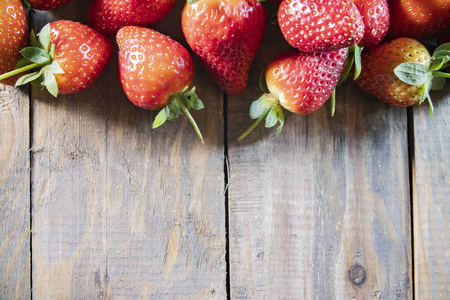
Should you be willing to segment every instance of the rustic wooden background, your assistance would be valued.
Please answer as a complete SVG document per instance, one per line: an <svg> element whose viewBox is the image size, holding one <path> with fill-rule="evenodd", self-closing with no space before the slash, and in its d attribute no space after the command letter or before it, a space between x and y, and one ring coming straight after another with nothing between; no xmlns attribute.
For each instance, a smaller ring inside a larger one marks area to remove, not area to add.
<svg viewBox="0 0 450 300"><path fill-rule="evenodd" d="M268 24L265 37L251 70L248 89L239 96L225 95L211 80L196 60L195 86L207 109L193 113L205 138L204 146L198 141L188 121L183 117L156 130L150 128L156 113L135 107L126 99L119 85L116 54L98 82L81 93L54 98L44 91L34 88L0 87L0 299L226 299L450 299L450 206L450 123L450 84L444 91L434 93L435 113L430 119L427 105L406 109L389 108L349 82L339 88L336 115L330 118L328 104L312 116L288 115L283 134L271 138L271 131L259 127L241 143L235 139L252 123L248 116L249 104L259 96L258 76L269 60L288 47L275 25ZM32 26L39 28L48 21L59 19L77 20L86 23L89 0L75 0L69 4L50 13L38 12L30 17ZM181 32L179 16L183 4L179 2L170 16L152 27L186 44ZM265 2L269 19L276 9Z"/></svg>

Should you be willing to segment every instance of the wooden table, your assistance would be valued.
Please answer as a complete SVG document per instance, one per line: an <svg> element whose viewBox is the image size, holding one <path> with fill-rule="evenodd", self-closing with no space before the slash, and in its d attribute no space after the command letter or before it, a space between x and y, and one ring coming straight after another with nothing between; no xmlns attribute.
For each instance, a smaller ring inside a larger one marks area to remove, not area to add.
<svg viewBox="0 0 450 300"><path fill-rule="evenodd" d="M450 83L443 92L432 93L436 111L430 119L427 105L406 109L388 107L349 82L338 88L336 116L330 117L329 104L312 116L288 115L284 131L279 137L271 137L271 131L260 127L240 143L236 139L252 122L248 116L249 104L259 96L258 77L267 62L287 47L276 26L268 24L263 44L252 66L248 88L239 96L225 95L203 70L197 59L195 84L206 109L193 113L205 137L205 145L200 144L185 116L154 131L150 127L156 113L135 107L124 96L119 83L116 54L99 80L82 93L55 98L36 88L0 87L0 299L149 299L431 299L450 299L450 174L449 170L450 150ZM78 0L50 13L38 12L30 21L38 29L49 20L68 19L86 22L89 1ZM170 16L153 27L185 44L180 28L181 2ZM275 8L266 2L268 17L274 14Z"/></svg>

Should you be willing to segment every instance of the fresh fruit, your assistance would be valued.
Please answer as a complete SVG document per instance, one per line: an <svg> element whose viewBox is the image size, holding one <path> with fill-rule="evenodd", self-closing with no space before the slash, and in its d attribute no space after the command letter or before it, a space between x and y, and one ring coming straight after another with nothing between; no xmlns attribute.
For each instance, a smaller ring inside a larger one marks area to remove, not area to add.
<svg viewBox="0 0 450 300"><path fill-rule="evenodd" d="M0 78L7 77L29 70L35 69L35 71L25 75L17 80L16 85L22 85L30 82L43 88L45 87L55 98L58 94L68 94L78 92L92 84L99 76L107 64L112 54L112 44L107 38L88 26L76 22L65 20L59 20L46 25L41 29L38 41L32 32L31 40L32 46L22 49L21 53L24 57L18 64L17 69L2 75Z"/></svg>
<svg viewBox="0 0 450 300"><path fill-rule="evenodd" d="M62 6L67 3L71 1L72 0L27 0L27 1L32 8L40 10L51 10Z"/></svg>
<svg viewBox="0 0 450 300"><path fill-rule="evenodd" d="M93 0L89 9L89 25L103 34L114 34L121 28L128 25L143 26L147 26L156 22L162 19L169 14L175 4L175 0L123 0L119 1L109 0Z"/></svg>
<svg viewBox="0 0 450 300"><path fill-rule="evenodd" d="M408 37L418 39L428 36L430 36L450 26L450 0L390 0L389 4L390 16L392 21L386 38L391 39L398 37Z"/></svg>
<svg viewBox="0 0 450 300"><path fill-rule="evenodd" d="M0 32L1 36L0 41L0 74L8 72L14 69L17 63L21 58L19 51L27 45L28 39L26 13L21 0L0 0ZM7 85L14 85L19 76L15 76L0 81L0 83Z"/></svg>
<svg viewBox="0 0 450 300"><path fill-rule="evenodd" d="M227 94L239 94L244 90L247 84L249 70L265 31L266 17L262 4L255 0L200 0L193 3L187 3L183 10L181 19L183 32L188 44L201 61L212 77Z"/></svg>
<svg viewBox="0 0 450 300"><path fill-rule="evenodd" d="M188 52L181 44L167 36L151 29L134 26L126 26L118 31L116 38L119 48L119 71L122 87L129 100L137 106L151 110L161 109L153 124L153 128L159 127L167 120L174 121L181 112L186 115L193 126L199 138L203 141L202 136L194 120L188 111L191 107L196 110L203 108L203 103L196 97L195 88L188 89L193 82L194 68L192 59Z"/></svg>
<svg viewBox="0 0 450 300"><path fill-rule="evenodd" d="M389 9L387 0L353 0L363 18L364 26L364 35L362 39L359 43L359 45L365 48L371 48L379 44L385 37L387 33L389 27L390 21Z"/></svg>
<svg viewBox="0 0 450 300"><path fill-rule="evenodd" d="M432 58L424 45L414 39L408 38L398 38L384 43L362 54L362 73L356 81L358 85L384 102L392 106L408 107L417 103L422 103L427 97L431 106L429 91L432 89L441 89L445 83L445 78L449 75L440 71L450 59L450 44L444 44L437 48ZM430 112L432 114L432 105Z"/></svg>
<svg viewBox="0 0 450 300"><path fill-rule="evenodd" d="M280 5L278 13L278 21L282 34L289 44L298 49L306 52L325 51L331 51L356 45L362 38L364 34L364 24L363 19L358 9L352 0L342 0L338 1L330 0L283 0Z"/></svg>
<svg viewBox="0 0 450 300"><path fill-rule="evenodd" d="M265 80L267 87L267 91L264 87L265 92L259 99L253 102L250 108L250 115L252 119L257 119L255 123L243 134L238 139L242 139L246 136L266 117L266 127L270 128L280 123L275 135L280 133L284 124L284 116L283 107L291 112L303 115L310 114L318 110L331 96L342 74L348 53L348 49L344 48L335 51L307 53L296 50L278 56L269 63L265 71Z"/></svg>

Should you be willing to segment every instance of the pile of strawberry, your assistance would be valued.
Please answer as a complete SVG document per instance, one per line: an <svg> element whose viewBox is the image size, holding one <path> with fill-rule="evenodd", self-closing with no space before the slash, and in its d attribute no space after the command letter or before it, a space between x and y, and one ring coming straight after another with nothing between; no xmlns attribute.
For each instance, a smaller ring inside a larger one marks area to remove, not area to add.
<svg viewBox="0 0 450 300"><path fill-rule="evenodd" d="M292 47L291 51L280 54L267 65L262 82L263 95L250 106L250 116L257 120L240 138L244 137L265 118L266 128L280 124L275 134L280 132L284 123L284 109L299 114L315 113L330 98L334 102L335 87L349 77L360 86L389 105L405 107L428 100L431 109L430 90L443 88L450 74L442 71L450 65L450 37L440 34L450 28L450 0L271 0L272 4L279 5L277 18L281 34ZM25 3L20 0L0 0L0 83L17 86L29 83L46 89L53 95L75 93L91 85L100 75L111 58L114 47L106 35L115 35L119 50L118 62L120 79L124 93L135 105L152 110L160 110L153 124L155 128L183 113L189 118L199 138L203 141L201 133L188 110L203 108L203 103L198 98L192 85L194 74L193 61L187 49L172 38L147 27L167 16L175 4L175 0L92 0L89 10L89 25L67 20L59 20L45 25L37 35L27 28L26 9L50 10L63 5L71 0L29 0ZM266 26L266 15L263 5L256 0L188 0L181 14L182 31L189 46L211 76L227 94L240 94L246 88L249 69L263 37ZM418 39L440 35L432 56Z"/></svg>

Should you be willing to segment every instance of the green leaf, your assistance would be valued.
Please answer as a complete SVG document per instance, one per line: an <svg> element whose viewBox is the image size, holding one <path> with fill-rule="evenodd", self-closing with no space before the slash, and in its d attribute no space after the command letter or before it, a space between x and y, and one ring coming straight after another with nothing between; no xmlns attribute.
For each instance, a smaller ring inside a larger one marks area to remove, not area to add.
<svg viewBox="0 0 450 300"><path fill-rule="evenodd" d="M46 66L45 68L47 68L54 74L62 74L66 72L62 69L62 68L56 61L52 61L52 63L51 64Z"/></svg>
<svg viewBox="0 0 450 300"><path fill-rule="evenodd" d="M435 58L429 68L433 71L442 69L446 67L447 62L449 62L450 60L450 56L446 57L439 57Z"/></svg>
<svg viewBox="0 0 450 300"><path fill-rule="evenodd" d="M265 77L265 69L263 69L260 74L259 83L260 88L263 92L264 93L268 93L270 92L267 86L267 83Z"/></svg>
<svg viewBox="0 0 450 300"><path fill-rule="evenodd" d="M251 118L254 119L258 119L261 114L265 110L262 104L262 99L260 99L253 101L251 104L249 112Z"/></svg>
<svg viewBox="0 0 450 300"><path fill-rule="evenodd" d="M442 90L444 88L446 81L446 79L442 77L433 77L431 87L432 90Z"/></svg>
<svg viewBox="0 0 450 300"><path fill-rule="evenodd" d="M273 107L273 99L267 98L267 94L263 94L260 98L252 102L249 113L251 118L253 119L257 119L269 108Z"/></svg>
<svg viewBox="0 0 450 300"><path fill-rule="evenodd" d="M431 70L426 66L416 63L411 62L407 62L401 64L394 69L394 73L399 79L408 84L416 86L421 85L429 81L432 75Z"/></svg>
<svg viewBox="0 0 450 300"><path fill-rule="evenodd" d="M203 103L198 97L195 93L191 95L190 94L191 105L194 110L200 110L204 108L204 104Z"/></svg>
<svg viewBox="0 0 450 300"><path fill-rule="evenodd" d="M35 47L39 47L39 46L36 35L33 29L31 29L30 36L30 42L31 46Z"/></svg>
<svg viewBox="0 0 450 300"><path fill-rule="evenodd" d="M52 59L53 59L54 56L55 46L56 48L55 44L51 43L50 46L49 54Z"/></svg>
<svg viewBox="0 0 450 300"><path fill-rule="evenodd" d="M28 1L24 0L22 0L24 8L28 10L32 9L31 8L31 6Z"/></svg>
<svg viewBox="0 0 450 300"><path fill-rule="evenodd" d="M433 54L434 57L435 55L435 53L441 51L450 51L450 43L446 43L442 44L436 48Z"/></svg>
<svg viewBox="0 0 450 300"><path fill-rule="evenodd" d="M278 113L276 107L273 107L270 111L266 118L265 126L266 128L270 128L276 125L278 121Z"/></svg>
<svg viewBox="0 0 450 300"><path fill-rule="evenodd" d="M349 74L353 66L354 62L354 56L352 52L350 51L347 56L346 61L345 68L342 75L341 76L337 85L340 85L347 80Z"/></svg>
<svg viewBox="0 0 450 300"><path fill-rule="evenodd" d="M352 47L354 47L354 59L355 69L354 80L355 80L360 76L362 67L361 60L361 52L363 48L356 45Z"/></svg>
<svg viewBox="0 0 450 300"><path fill-rule="evenodd" d="M44 65L51 62L51 58L47 52L40 48L34 47L27 47L23 49L19 52L23 55L23 57L31 62Z"/></svg>
<svg viewBox="0 0 450 300"><path fill-rule="evenodd" d="M156 128L157 128L163 124L168 118L169 109L168 107L164 107L156 116L152 126L154 130Z"/></svg>
<svg viewBox="0 0 450 300"><path fill-rule="evenodd" d="M48 51L49 50L50 38L51 29L49 24L46 24L41 30L39 34L39 43L42 49L46 51Z"/></svg>
<svg viewBox="0 0 450 300"><path fill-rule="evenodd" d="M20 59L17 63L15 67L15 69L19 69L32 64L34 63L25 58L21 58L23 59Z"/></svg>
<svg viewBox="0 0 450 300"><path fill-rule="evenodd" d="M178 94L171 98L173 99L169 101L169 102L165 108L166 109L167 119L170 121L175 121L177 117L181 114L181 111L179 103L176 98L184 97L182 95L178 95Z"/></svg>
<svg viewBox="0 0 450 300"><path fill-rule="evenodd" d="M450 55L450 49L448 50L442 50L436 51L433 53L433 57L445 57Z"/></svg>
<svg viewBox="0 0 450 300"><path fill-rule="evenodd" d="M26 74L22 76L16 81L15 86L20 86L33 81L40 77L41 76L43 72L42 69L41 70L34 72Z"/></svg>
<svg viewBox="0 0 450 300"><path fill-rule="evenodd" d="M47 68L43 68L44 82L44 84L49 93L55 97L55 99L58 95L58 85L55 77L53 73Z"/></svg>
<svg viewBox="0 0 450 300"><path fill-rule="evenodd" d="M274 136L278 136L281 132L283 128L285 119L284 111L281 108L278 114L278 120L280 124L274 134Z"/></svg>

